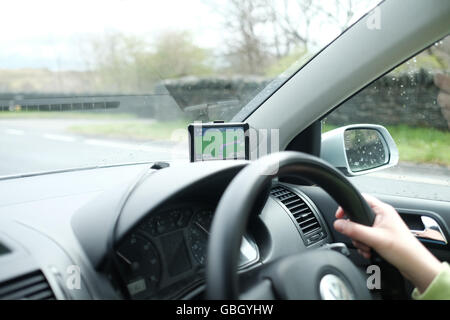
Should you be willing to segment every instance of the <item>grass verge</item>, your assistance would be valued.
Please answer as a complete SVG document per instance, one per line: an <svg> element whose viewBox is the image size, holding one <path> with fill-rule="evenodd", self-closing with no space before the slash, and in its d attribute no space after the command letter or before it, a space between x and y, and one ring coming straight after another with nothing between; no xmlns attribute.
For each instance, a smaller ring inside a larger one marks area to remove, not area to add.
<svg viewBox="0 0 450 320"><path fill-rule="evenodd" d="M395 141L399 150L400 156L400 161L441 165L450 166L450 132L427 128L411 127L403 125L389 126L387 128ZM138 140L149 140L168 141L176 129L186 130L188 122L179 120L178 121L146 123L134 123L130 122L103 124L76 125L69 127L69 131L73 133L91 136L102 137ZM338 127L327 124L323 126L323 133Z"/></svg>

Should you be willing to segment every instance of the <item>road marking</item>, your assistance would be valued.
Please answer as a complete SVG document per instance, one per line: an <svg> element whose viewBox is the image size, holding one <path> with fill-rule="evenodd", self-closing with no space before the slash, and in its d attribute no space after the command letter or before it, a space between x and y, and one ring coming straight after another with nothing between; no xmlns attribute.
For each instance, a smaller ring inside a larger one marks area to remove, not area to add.
<svg viewBox="0 0 450 320"><path fill-rule="evenodd" d="M72 142L76 140L75 138L68 136L63 135L49 134L43 134L43 137L47 139L59 141L68 142Z"/></svg>
<svg viewBox="0 0 450 320"><path fill-rule="evenodd" d="M11 135L24 135L24 131L15 129L7 129L3 131L6 132L4 133Z"/></svg>

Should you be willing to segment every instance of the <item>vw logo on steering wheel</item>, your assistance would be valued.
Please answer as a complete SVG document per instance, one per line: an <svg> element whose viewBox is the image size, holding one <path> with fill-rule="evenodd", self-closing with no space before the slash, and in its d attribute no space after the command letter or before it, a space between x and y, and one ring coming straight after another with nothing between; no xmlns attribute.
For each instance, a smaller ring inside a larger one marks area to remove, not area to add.
<svg viewBox="0 0 450 320"><path fill-rule="evenodd" d="M337 276L333 274L326 274L321 280L319 286L320 295L323 300L354 300L354 296L351 289Z"/></svg>

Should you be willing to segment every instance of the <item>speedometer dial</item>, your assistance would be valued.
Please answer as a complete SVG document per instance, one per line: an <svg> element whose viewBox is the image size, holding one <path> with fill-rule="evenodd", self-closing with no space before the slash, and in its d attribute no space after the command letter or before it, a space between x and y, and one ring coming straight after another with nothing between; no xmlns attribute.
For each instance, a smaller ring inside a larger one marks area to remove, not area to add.
<svg viewBox="0 0 450 320"><path fill-rule="evenodd" d="M188 233L191 249L192 253L194 257L201 265L205 265L206 263L207 248L209 235L210 230L213 217L213 211L209 209L203 209L196 212L193 217L190 226Z"/></svg>
<svg viewBox="0 0 450 320"><path fill-rule="evenodd" d="M161 267L158 254L151 242L144 236L133 234L122 244L116 252L117 256L121 263L122 272L130 294L134 299L146 298L151 295L156 288L160 280L161 272Z"/></svg>

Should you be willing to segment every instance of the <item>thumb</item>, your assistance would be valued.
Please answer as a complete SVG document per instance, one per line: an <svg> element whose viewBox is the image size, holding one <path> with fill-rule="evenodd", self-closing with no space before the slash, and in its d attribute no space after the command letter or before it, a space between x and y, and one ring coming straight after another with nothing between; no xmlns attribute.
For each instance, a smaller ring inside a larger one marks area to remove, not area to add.
<svg viewBox="0 0 450 320"><path fill-rule="evenodd" d="M378 231L372 227L366 226L351 221L349 220L339 219L334 222L334 228L339 232L351 238L351 239L359 241L371 247L375 247L382 237Z"/></svg>

